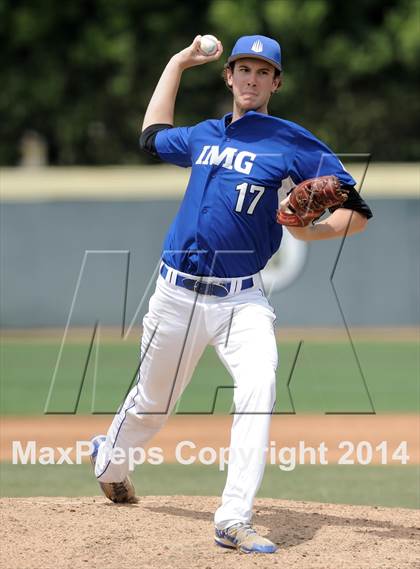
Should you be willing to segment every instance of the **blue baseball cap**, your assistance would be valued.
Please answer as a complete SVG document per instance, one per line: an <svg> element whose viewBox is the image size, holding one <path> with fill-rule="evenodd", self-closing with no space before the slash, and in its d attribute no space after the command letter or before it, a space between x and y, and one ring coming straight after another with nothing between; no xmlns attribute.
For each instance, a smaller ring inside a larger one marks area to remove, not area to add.
<svg viewBox="0 0 420 569"><path fill-rule="evenodd" d="M254 35L252 36L243 36L238 39L234 46L231 54L228 60L228 64L240 58L257 58L268 62L280 71L282 70L281 63L281 47L277 41L268 37L260 35Z"/></svg>

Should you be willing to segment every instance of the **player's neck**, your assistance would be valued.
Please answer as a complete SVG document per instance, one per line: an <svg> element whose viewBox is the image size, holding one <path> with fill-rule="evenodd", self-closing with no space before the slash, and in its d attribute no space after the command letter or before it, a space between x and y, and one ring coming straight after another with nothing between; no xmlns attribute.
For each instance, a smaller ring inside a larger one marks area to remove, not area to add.
<svg viewBox="0 0 420 569"><path fill-rule="evenodd" d="M258 108L253 109L245 108L240 107L234 100L233 107L232 119L231 121L232 123L237 120L244 116L248 111L252 110L256 112L264 114L268 114L268 110L267 105L264 105Z"/></svg>

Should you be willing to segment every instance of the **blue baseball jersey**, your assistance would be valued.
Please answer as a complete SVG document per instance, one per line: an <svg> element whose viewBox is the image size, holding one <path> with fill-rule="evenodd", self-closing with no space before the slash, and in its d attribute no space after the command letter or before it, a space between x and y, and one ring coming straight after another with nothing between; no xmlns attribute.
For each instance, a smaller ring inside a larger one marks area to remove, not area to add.
<svg viewBox="0 0 420 569"><path fill-rule="evenodd" d="M295 184L310 178L323 175L336 175L343 184L352 186L356 183L332 151L311 133L295 123L249 110L243 117L231 123L231 113L218 120L207 120L191 127L167 128L158 132L154 142L157 153L161 160L184 167L191 167L191 176L178 212L166 236L162 257L166 264L180 271L196 276L240 277L254 274L264 268L270 258L279 248L282 237L282 226L275 221L278 207L278 190L283 180L290 177Z"/></svg>

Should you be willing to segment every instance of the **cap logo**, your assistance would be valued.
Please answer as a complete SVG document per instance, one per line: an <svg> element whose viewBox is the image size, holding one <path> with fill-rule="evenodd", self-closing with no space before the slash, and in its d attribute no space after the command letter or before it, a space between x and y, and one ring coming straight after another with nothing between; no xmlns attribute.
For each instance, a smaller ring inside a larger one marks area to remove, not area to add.
<svg viewBox="0 0 420 569"><path fill-rule="evenodd" d="M257 53L262 52L263 50L263 45L261 41L259 40L255 40L251 48L251 50Z"/></svg>

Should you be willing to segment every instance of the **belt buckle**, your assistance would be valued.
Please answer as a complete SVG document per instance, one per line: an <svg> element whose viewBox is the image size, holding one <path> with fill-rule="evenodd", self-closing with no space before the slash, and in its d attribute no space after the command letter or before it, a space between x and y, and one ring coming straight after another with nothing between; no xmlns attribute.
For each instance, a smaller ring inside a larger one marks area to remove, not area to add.
<svg viewBox="0 0 420 569"><path fill-rule="evenodd" d="M221 283L207 283L201 280L193 281L193 285L191 289L197 294L215 296L223 297L228 295L229 292L228 287Z"/></svg>
<svg viewBox="0 0 420 569"><path fill-rule="evenodd" d="M203 283L202 281L198 280L197 280L194 282L193 291L197 293L202 294L200 290L201 286Z"/></svg>

